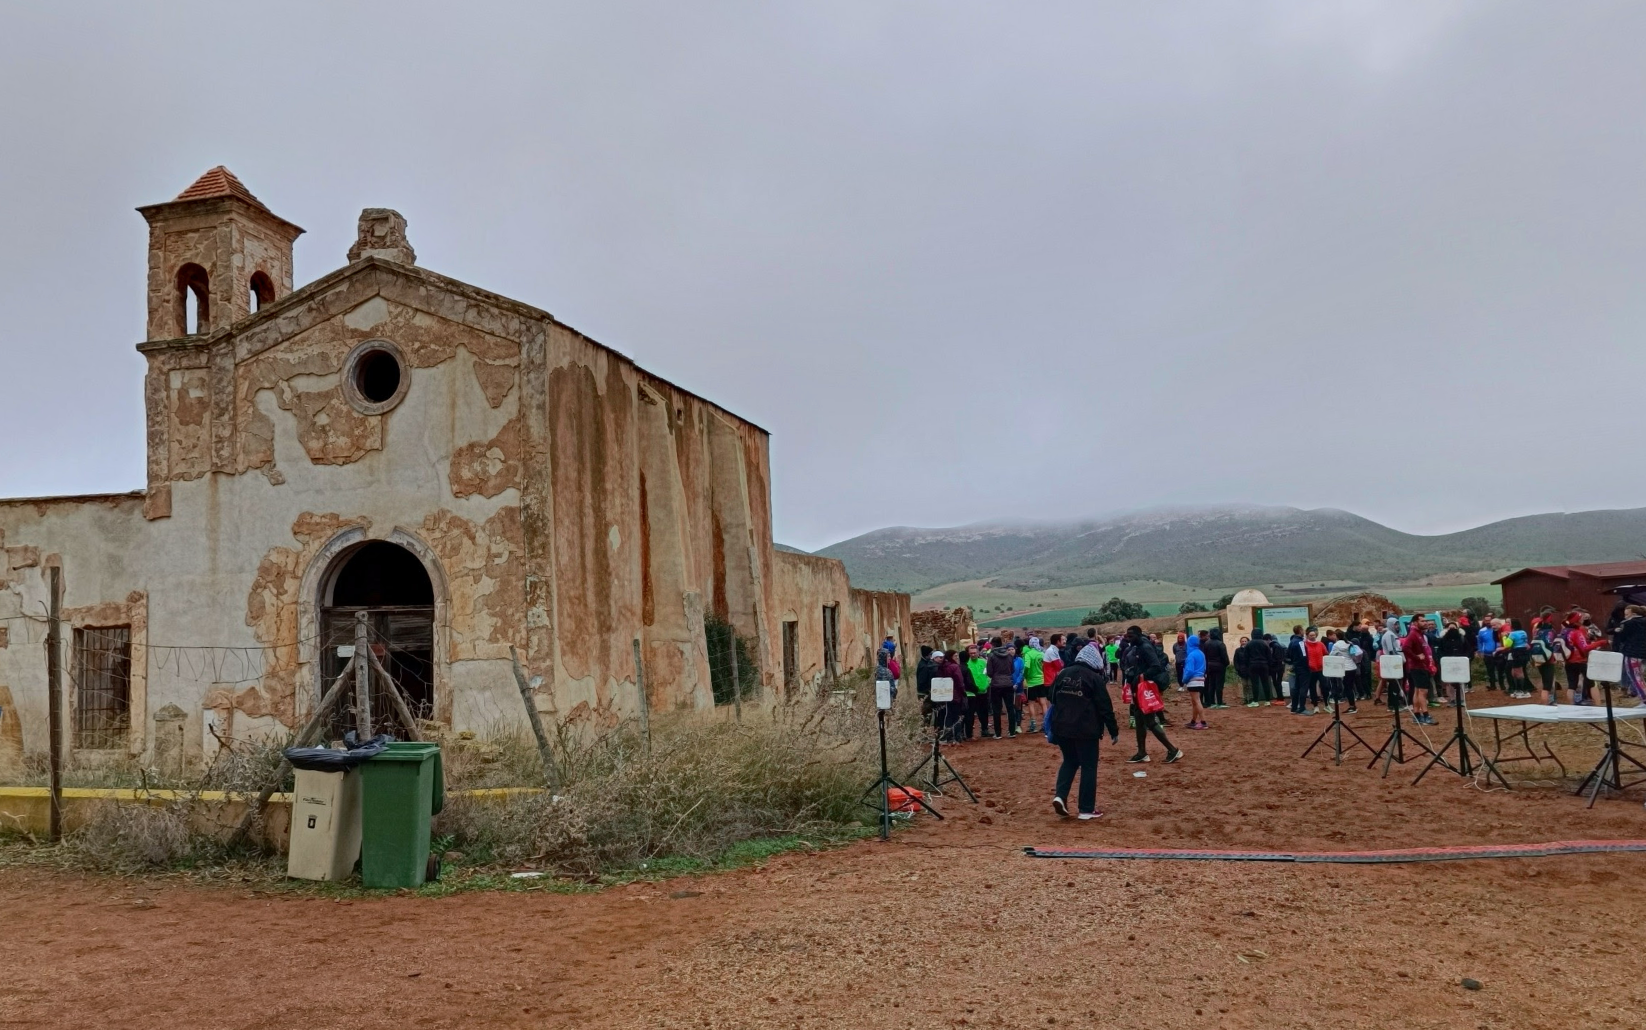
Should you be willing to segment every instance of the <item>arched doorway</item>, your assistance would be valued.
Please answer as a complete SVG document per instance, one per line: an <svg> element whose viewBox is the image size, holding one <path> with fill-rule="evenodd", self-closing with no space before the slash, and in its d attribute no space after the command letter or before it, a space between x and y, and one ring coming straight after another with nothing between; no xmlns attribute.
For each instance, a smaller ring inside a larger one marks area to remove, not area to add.
<svg viewBox="0 0 1646 1030"><path fill-rule="evenodd" d="M338 555L330 565L320 591L321 662L323 681L329 685L341 672L349 659L338 653L341 646L348 652L355 640L356 613L366 612L371 651L402 691L414 716L420 719L434 718L434 631L435 599L433 585L420 559L408 549L387 541L366 541ZM392 708L381 684L374 679L372 703L374 722L392 724ZM337 725L352 725L352 713Z"/></svg>

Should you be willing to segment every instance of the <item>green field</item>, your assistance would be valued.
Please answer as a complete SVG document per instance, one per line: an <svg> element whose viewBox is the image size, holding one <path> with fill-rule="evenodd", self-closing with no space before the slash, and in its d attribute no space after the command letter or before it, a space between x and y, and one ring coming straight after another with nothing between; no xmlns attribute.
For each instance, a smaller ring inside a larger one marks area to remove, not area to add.
<svg viewBox="0 0 1646 1030"><path fill-rule="evenodd" d="M1095 605L1087 605L1082 607L1044 610L1036 609L1021 614L978 623L981 628L1036 626L1069 626L1078 625L1080 621ZM1181 602L1163 602L1145 605L1152 617L1176 614Z"/></svg>
<svg viewBox="0 0 1646 1030"><path fill-rule="evenodd" d="M1143 603L1153 617L1176 615L1183 600L1196 599L1209 606L1224 593L1160 583L1106 584L1072 589L1060 593L1086 595L1092 599L1085 604L1040 608L1031 607L1040 594L1015 594L994 589L986 595L990 606L1003 605L1005 609L997 614L973 605L979 628L1076 625L1086 613L1116 595ZM1486 583L1451 585L1403 585L1357 586L1331 583L1324 590L1317 584L1272 586L1266 593L1272 603L1320 600L1359 589L1383 593L1404 609L1426 611L1458 607L1463 597L1484 596L1494 605L1501 605L1501 587ZM917 604L945 588L939 588L917 597ZM1162 593L1178 596L1167 600L1156 599ZM1015 609L1019 614L1004 614ZM950 584L950 588L964 585Z"/></svg>

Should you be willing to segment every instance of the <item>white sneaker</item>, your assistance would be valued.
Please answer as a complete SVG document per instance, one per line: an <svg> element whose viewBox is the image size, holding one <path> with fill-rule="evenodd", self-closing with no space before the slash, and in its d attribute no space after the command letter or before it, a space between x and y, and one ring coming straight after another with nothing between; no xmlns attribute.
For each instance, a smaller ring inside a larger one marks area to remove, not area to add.
<svg viewBox="0 0 1646 1030"><path fill-rule="evenodd" d="M1061 816L1066 818L1068 813L1065 801L1060 797L1053 797L1052 804L1056 812Z"/></svg>
<svg viewBox="0 0 1646 1030"><path fill-rule="evenodd" d="M1098 819L1102 817L1102 812L1094 812L1092 813L1081 813L1078 815L1078 819L1084 821Z"/></svg>

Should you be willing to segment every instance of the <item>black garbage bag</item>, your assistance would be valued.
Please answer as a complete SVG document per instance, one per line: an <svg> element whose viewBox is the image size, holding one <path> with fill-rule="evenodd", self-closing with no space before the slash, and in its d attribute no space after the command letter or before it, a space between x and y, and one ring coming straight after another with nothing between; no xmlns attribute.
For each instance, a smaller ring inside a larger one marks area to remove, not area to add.
<svg viewBox="0 0 1646 1030"><path fill-rule="evenodd" d="M350 730L344 737L345 749L322 747L287 748L282 753L294 768L311 771L344 772L357 766L384 751L394 737L386 734L381 734L362 744L358 742L355 732Z"/></svg>

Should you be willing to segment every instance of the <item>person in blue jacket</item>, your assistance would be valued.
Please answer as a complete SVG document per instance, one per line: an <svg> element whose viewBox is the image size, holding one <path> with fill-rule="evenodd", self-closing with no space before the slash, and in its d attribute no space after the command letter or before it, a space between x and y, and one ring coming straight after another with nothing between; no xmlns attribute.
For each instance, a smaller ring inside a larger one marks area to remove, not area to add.
<svg viewBox="0 0 1646 1030"><path fill-rule="evenodd" d="M1485 667L1488 684L1488 689L1498 689L1502 686L1500 668L1495 653L1498 649L1497 635L1490 618L1481 619L1481 626L1476 635L1477 649Z"/></svg>
<svg viewBox="0 0 1646 1030"><path fill-rule="evenodd" d="M1198 635L1192 633L1185 636L1185 654L1182 678L1183 684L1190 696L1192 706L1191 721L1186 728L1193 730L1208 729L1204 719L1203 694L1206 684L1207 662Z"/></svg>

